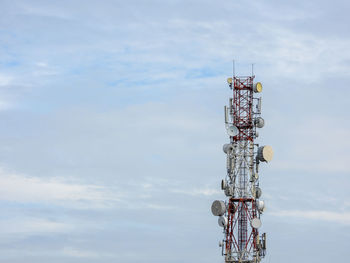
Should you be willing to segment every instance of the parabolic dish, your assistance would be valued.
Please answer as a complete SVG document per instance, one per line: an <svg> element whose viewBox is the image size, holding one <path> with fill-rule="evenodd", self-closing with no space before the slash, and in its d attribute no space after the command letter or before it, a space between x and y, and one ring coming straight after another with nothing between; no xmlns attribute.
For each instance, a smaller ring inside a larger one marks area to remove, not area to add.
<svg viewBox="0 0 350 263"><path fill-rule="evenodd" d="M257 203L257 207L260 212L263 212L265 209L265 204L263 200L259 200Z"/></svg>
<svg viewBox="0 0 350 263"><path fill-rule="evenodd" d="M238 128L237 127L233 125L230 125L226 127L227 131L227 134L232 137L237 136L239 132Z"/></svg>
<svg viewBox="0 0 350 263"><path fill-rule="evenodd" d="M226 206L224 202L220 200L216 200L212 203L211 210L214 216L221 216L225 213L226 209Z"/></svg>
<svg viewBox="0 0 350 263"><path fill-rule="evenodd" d="M232 152L233 148L233 145L231 144L224 144L223 146L223 150L226 154L230 152Z"/></svg>
<svg viewBox="0 0 350 263"><path fill-rule="evenodd" d="M227 221L228 222L226 217L222 216L221 215L218 219L218 222L219 226L224 227L228 226L227 225Z"/></svg>
<svg viewBox="0 0 350 263"><path fill-rule="evenodd" d="M265 123L264 119L261 117L257 117L255 120L255 125L259 128L263 128Z"/></svg>
<svg viewBox="0 0 350 263"><path fill-rule="evenodd" d="M267 162L271 161L273 158L273 151L272 147L267 145L268 146L262 146L258 148L258 154L257 156L260 161Z"/></svg>
<svg viewBox="0 0 350 263"><path fill-rule="evenodd" d="M260 228L262 224L260 219L258 218L253 218L251 222L251 226L256 229Z"/></svg>
<svg viewBox="0 0 350 263"><path fill-rule="evenodd" d="M256 84L255 82L254 88L255 89L253 89L255 93L259 93L262 92L262 86L261 82L257 82Z"/></svg>

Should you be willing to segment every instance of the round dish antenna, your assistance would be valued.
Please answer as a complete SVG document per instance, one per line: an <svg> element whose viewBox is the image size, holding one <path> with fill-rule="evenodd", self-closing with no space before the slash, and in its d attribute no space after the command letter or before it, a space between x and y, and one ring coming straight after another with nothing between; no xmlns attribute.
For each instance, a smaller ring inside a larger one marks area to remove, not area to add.
<svg viewBox="0 0 350 263"><path fill-rule="evenodd" d="M255 120L255 125L259 128L263 128L265 123L264 119L261 117L257 117Z"/></svg>
<svg viewBox="0 0 350 263"><path fill-rule="evenodd" d="M262 224L260 219L258 218L253 218L251 222L251 226L256 229L260 228Z"/></svg>
<svg viewBox="0 0 350 263"><path fill-rule="evenodd" d="M272 160L273 158L273 151L272 147L267 145L268 146L262 146L258 148L258 151L257 156L258 160L262 161L263 162L268 162Z"/></svg>
<svg viewBox="0 0 350 263"><path fill-rule="evenodd" d="M257 207L260 212L264 212L265 210L265 204L263 200L259 200L257 203Z"/></svg>
<svg viewBox="0 0 350 263"><path fill-rule="evenodd" d="M231 137L237 136L239 132L238 128L236 126L232 125L228 125L226 128L227 132L227 134Z"/></svg>
<svg viewBox="0 0 350 263"><path fill-rule="evenodd" d="M218 222L219 226L223 227L224 229L227 225L228 221L226 217L225 216L221 216L218 218Z"/></svg>
<svg viewBox="0 0 350 263"><path fill-rule="evenodd" d="M225 152L226 154L232 152L233 148L233 145L231 144L224 144L223 147L224 154Z"/></svg>
<svg viewBox="0 0 350 263"><path fill-rule="evenodd" d="M220 200L216 200L212 203L211 210L214 216L221 216L225 213L226 209L226 206L224 202Z"/></svg>
<svg viewBox="0 0 350 263"><path fill-rule="evenodd" d="M255 93L259 93L262 92L262 86L261 82L257 82L257 84L256 82L253 88L253 90Z"/></svg>
<svg viewBox="0 0 350 263"><path fill-rule="evenodd" d="M261 197L262 193L261 189L258 187L256 187L255 192L255 198L257 198L257 199Z"/></svg>

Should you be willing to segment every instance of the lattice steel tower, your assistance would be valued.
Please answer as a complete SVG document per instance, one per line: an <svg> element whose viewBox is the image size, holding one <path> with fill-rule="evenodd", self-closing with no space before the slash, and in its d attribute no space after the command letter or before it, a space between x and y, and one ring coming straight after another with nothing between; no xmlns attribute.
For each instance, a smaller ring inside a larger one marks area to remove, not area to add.
<svg viewBox="0 0 350 263"><path fill-rule="evenodd" d="M253 71L251 76L244 76L228 78L228 83L233 92L233 97L229 99L229 107L225 106L225 125L230 139L230 143L223 146L223 150L227 157L227 174L221 183L221 187L228 199L225 201L217 200L213 202L211 209L213 214L218 217L218 223L223 228L224 238L219 244L222 249L222 254L225 258L225 263L242 262L259 262L265 256L266 248L266 234L259 235L259 229L261 226L261 222L260 218L265 208L265 204L260 198L262 193L259 184L259 163L271 161L273 156L273 149L269 146L260 146L254 142L258 135L257 129L264 127L264 120L261 116L261 98L253 95L262 92L262 84L254 81Z"/></svg>

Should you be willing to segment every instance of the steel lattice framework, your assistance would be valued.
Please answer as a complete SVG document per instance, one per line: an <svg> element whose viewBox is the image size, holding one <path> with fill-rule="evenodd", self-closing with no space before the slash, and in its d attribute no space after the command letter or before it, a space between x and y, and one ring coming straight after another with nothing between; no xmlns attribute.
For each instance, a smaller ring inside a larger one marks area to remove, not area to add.
<svg viewBox="0 0 350 263"><path fill-rule="evenodd" d="M227 202L216 200L212 206L212 211L214 215L219 216L219 225L223 227L224 239L220 244L226 263L243 262L259 262L265 256L266 246L266 234L259 235L259 229L261 225L260 217L264 210L264 202L260 200L261 192L259 185L258 169L261 161L266 162L271 160L273 153L270 146L260 146L254 142L258 135L257 128L262 128L264 125L264 120L260 117L261 111L261 98L255 98L253 93L259 93L263 90L260 82L254 83L255 75L251 76L237 77L229 78L228 82L233 94L228 107L225 106L225 122L228 133L230 137L230 143L224 145L223 149L227 156L227 175L220 185L228 198Z"/></svg>
<svg viewBox="0 0 350 263"><path fill-rule="evenodd" d="M247 77L245 78L234 78L233 99L232 109L233 123L239 130L239 134L232 139L235 141L242 141L246 140L253 141L253 127L252 116L253 94L253 89L252 91L253 83L253 77Z"/></svg>

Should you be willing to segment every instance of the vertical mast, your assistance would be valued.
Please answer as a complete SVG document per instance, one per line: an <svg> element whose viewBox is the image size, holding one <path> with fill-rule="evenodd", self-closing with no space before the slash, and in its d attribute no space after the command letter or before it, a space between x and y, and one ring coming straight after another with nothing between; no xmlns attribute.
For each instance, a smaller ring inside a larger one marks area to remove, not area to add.
<svg viewBox="0 0 350 263"><path fill-rule="evenodd" d="M272 160L273 152L270 146L260 146L253 141L258 137L257 129L264 127L264 119L260 117L261 111L261 98L254 97L254 94L259 94L262 90L262 86L260 82L254 82L254 73L252 64L252 76L235 76L235 65L233 60L233 77L227 80L229 86L232 90L233 94L229 101L229 107L225 106L225 124L230 141L230 143L223 146L223 150L227 156L227 176L222 180L221 187L228 199L226 202L218 200L214 201L211 208L214 215L219 217L218 224L223 227L224 239L220 244L226 263L253 262L259 262L265 256L266 246L266 234L259 235L259 229L261 225L260 219L265 207L264 201L260 200L261 194L261 190L259 187L259 181L258 170L260 162L267 162Z"/></svg>

